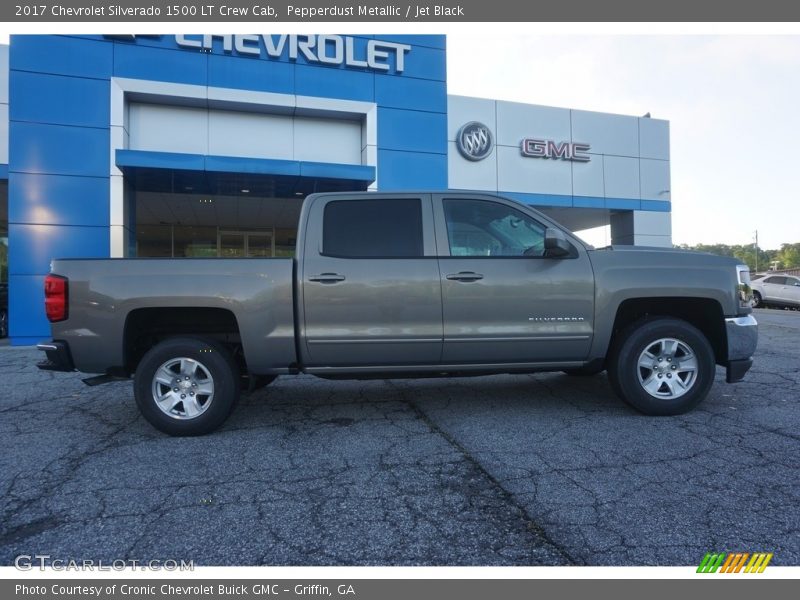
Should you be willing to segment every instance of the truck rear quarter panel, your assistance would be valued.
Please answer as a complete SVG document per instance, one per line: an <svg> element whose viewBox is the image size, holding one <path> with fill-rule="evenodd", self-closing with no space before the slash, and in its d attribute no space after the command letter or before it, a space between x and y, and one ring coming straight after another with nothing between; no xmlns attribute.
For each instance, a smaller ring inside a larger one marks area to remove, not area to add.
<svg viewBox="0 0 800 600"><path fill-rule="evenodd" d="M53 338L68 341L74 363L79 370L90 373L102 373L110 368L123 366L125 362L123 338L128 315L135 309L197 307L226 309L233 313L237 321L248 368L255 373L285 372L288 366L296 361L293 308L293 259L188 259L123 259L57 260L52 263L52 272L69 278L69 319L52 325Z"/></svg>

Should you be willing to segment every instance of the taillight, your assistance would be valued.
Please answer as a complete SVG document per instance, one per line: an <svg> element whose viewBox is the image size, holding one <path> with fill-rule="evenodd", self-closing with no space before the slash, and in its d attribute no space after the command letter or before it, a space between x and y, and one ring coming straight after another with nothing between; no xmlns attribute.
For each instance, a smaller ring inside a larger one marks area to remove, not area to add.
<svg viewBox="0 0 800 600"><path fill-rule="evenodd" d="M68 279L59 275L46 275L44 286L46 316L50 322L59 322L67 319L68 313Z"/></svg>

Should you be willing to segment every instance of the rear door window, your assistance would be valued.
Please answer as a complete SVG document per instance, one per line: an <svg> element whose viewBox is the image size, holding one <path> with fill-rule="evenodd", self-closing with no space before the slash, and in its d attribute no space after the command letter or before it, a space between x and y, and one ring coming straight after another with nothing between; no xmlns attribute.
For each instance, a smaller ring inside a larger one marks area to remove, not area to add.
<svg viewBox="0 0 800 600"><path fill-rule="evenodd" d="M332 201L325 206L323 225L323 255L347 258L411 258L422 257L424 253L421 199L336 200Z"/></svg>

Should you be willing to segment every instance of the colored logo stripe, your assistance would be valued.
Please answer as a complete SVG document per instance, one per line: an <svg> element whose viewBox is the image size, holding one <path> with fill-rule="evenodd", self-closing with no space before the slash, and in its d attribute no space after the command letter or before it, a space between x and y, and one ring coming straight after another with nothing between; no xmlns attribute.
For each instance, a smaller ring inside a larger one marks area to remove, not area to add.
<svg viewBox="0 0 800 600"><path fill-rule="evenodd" d="M740 573L744 567L744 573L763 573L773 556L773 553L706 553L697 569L697 573L714 573L718 571L721 573Z"/></svg>

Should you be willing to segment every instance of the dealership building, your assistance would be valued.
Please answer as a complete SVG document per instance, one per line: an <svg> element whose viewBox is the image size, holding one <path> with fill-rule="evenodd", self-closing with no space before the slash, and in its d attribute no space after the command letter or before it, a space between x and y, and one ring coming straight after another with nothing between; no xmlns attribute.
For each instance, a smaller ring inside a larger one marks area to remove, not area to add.
<svg viewBox="0 0 800 600"><path fill-rule="evenodd" d="M0 48L0 227L2 278L9 283L10 333L14 344L31 344L49 336L43 305L43 280L53 257L269 257L293 255L300 207L306 194L323 191L461 189L495 192L536 207L574 231L608 225L612 244L671 245L669 123L661 120L447 94L446 36L231 35L19 36ZM509 73L509 77L535 77L535 73Z"/></svg>

